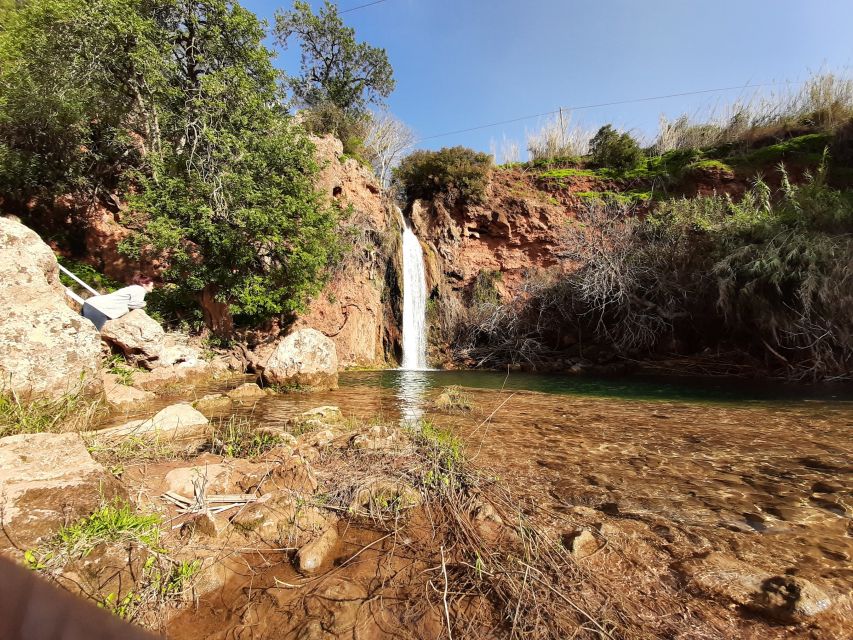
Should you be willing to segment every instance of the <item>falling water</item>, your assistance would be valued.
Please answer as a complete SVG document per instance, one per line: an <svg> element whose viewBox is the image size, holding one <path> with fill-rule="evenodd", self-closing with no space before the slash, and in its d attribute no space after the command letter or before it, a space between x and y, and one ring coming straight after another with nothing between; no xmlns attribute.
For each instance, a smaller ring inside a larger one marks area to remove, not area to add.
<svg viewBox="0 0 853 640"><path fill-rule="evenodd" d="M402 368L408 370L427 370L426 353L426 283L424 261L422 247L407 221L403 218L402 246L403 258L403 328L402 332L403 350Z"/></svg>

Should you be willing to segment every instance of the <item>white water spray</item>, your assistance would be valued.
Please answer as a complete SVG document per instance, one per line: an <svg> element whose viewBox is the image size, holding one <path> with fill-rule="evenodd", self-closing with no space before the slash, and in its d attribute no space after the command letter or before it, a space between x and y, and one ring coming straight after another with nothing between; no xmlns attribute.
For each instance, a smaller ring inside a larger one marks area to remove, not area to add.
<svg viewBox="0 0 853 640"><path fill-rule="evenodd" d="M403 266L403 323L402 336L403 348L402 369L411 370L427 370L426 352L427 348L426 317L426 305L427 293L423 252L421 245L411 227L399 212L403 223L402 240Z"/></svg>

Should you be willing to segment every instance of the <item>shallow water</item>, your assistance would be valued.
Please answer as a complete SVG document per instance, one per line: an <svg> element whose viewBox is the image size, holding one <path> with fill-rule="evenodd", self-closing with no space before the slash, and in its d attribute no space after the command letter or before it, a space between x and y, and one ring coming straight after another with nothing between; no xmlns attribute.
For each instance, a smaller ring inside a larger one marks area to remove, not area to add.
<svg viewBox="0 0 853 640"><path fill-rule="evenodd" d="M600 379L471 372L383 371L342 374L340 389L331 392L272 396L238 410L261 423L279 423L300 412L322 404L337 404L346 415L362 419L409 420L422 416L463 435L468 456L544 506L564 513L577 506L592 507L623 518L646 521L654 535L702 550L724 550L772 571L794 572L843 594L853 586L853 499L853 391L848 387L807 388L719 381L639 378ZM435 411L429 405L442 387L452 384L466 386L475 407L471 413L453 415ZM199 395L220 388L222 384L198 390Z"/></svg>

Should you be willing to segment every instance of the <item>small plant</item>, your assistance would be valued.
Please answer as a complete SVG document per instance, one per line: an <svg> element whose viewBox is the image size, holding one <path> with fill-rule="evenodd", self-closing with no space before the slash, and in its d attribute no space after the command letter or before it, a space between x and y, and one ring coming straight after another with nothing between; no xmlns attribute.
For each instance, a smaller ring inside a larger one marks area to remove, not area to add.
<svg viewBox="0 0 853 640"><path fill-rule="evenodd" d="M462 473L462 467L464 459L462 439L448 431L440 428L427 421L422 421L420 425L412 430L412 436L415 443L424 456L427 462L427 466L422 475L421 482L428 488L439 490L449 489L455 483L456 477Z"/></svg>
<svg viewBox="0 0 853 640"><path fill-rule="evenodd" d="M479 272L473 284L472 294L472 300L475 305L496 304L500 303L500 293L497 285L503 281L503 273L499 270L487 270Z"/></svg>
<svg viewBox="0 0 853 640"><path fill-rule="evenodd" d="M449 386L444 388L433 403L436 409L452 412L466 412L471 410L473 405L470 395L457 386Z"/></svg>
<svg viewBox="0 0 853 640"><path fill-rule="evenodd" d="M70 560L87 556L98 545L104 543L134 543L156 551L159 547L160 533L160 517L155 514L148 515L135 513L129 504L117 499L105 504L88 516L60 529L53 537L37 549L26 551L25 558L27 564L33 569L52 574L58 573Z"/></svg>
<svg viewBox="0 0 853 640"><path fill-rule="evenodd" d="M98 605L126 621L135 621L145 609L160 610L167 603L178 599L183 595L192 579L201 567L201 561L174 561L152 555L146 559L142 567L141 576L136 589L129 590L121 597L115 593L109 593Z"/></svg>
<svg viewBox="0 0 853 640"><path fill-rule="evenodd" d="M120 354L113 354L106 359L106 368L108 372L117 376L120 384L127 386L132 386L133 382L133 377L134 371L127 363L124 357Z"/></svg>
<svg viewBox="0 0 853 640"><path fill-rule="evenodd" d="M59 257L58 260L59 264L92 287L102 293L109 293L124 286L123 284L105 275L89 265L69 258ZM63 285L83 295L89 295L71 278L63 273L60 273L60 281Z"/></svg>
<svg viewBox="0 0 853 640"><path fill-rule="evenodd" d="M274 434L264 431L259 431L248 419L232 415L227 421L220 420L212 435L211 444L211 452L230 457L256 457L282 443L282 439Z"/></svg>

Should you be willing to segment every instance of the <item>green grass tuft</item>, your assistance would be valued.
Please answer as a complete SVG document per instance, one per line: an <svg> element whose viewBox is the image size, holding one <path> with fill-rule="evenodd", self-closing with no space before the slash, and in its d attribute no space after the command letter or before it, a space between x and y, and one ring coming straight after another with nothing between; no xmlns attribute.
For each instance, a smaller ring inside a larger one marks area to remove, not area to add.
<svg viewBox="0 0 853 640"><path fill-rule="evenodd" d="M268 432L258 431L257 427L246 418L232 415L227 421L220 421L214 429L211 441L211 451L216 454L237 458L247 458L259 456L282 443L282 438Z"/></svg>
<svg viewBox="0 0 853 640"><path fill-rule="evenodd" d="M100 400L87 399L81 394L69 394L57 399L41 398L25 401L13 393L4 394L0 390L0 437L20 434L68 431L78 431L87 428L104 407Z"/></svg>

